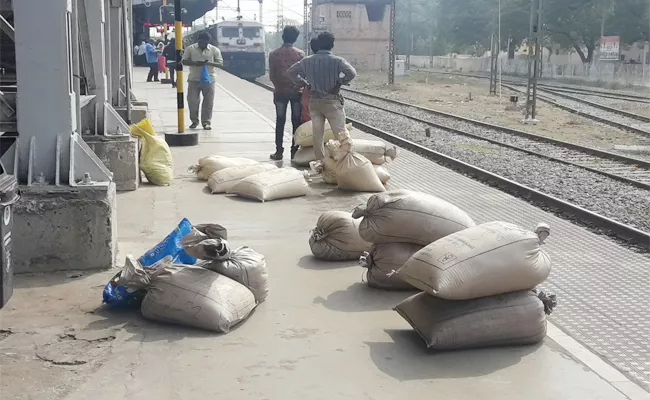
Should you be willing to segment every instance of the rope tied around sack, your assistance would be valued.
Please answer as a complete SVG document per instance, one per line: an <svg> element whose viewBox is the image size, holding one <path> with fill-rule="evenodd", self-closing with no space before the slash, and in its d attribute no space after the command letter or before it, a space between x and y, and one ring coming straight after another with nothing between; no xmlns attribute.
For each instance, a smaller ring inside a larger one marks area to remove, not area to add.
<svg viewBox="0 0 650 400"><path fill-rule="evenodd" d="M543 244L546 239L550 236L550 226L544 223L540 223L536 226L535 231L536 235L538 236L540 245Z"/></svg>
<svg viewBox="0 0 650 400"><path fill-rule="evenodd" d="M364 251L366 252L363 252L359 259L359 265L363 268L365 268L369 269L372 264L372 258L368 251Z"/></svg>
<svg viewBox="0 0 650 400"><path fill-rule="evenodd" d="M358 206L352 211L352 216L355 220L356 219L369 216L369 214L367 211L366 206L367 205L363 204Z"/></svg>
<svg viewBox="0 0 650 400"><path fill-rule="evenodd" d="M544 311L546 315L550 315L555 307L557 306L557 298L555 294L547 293L541 290L538 291L536 290L537 297L541 300L544 306Z"/></svg>
<svg viewBox="0 0 650 400"><path fill-rule="evenodd" d="M396 146L388 147L388 144L385 152L385 154L384 152L385 157L390 157L392 161L393 160L397 157L397 150Z"/></svg>
<svg viewBox="0 0 650 400"><path fill-rule="evenodd" d="M317 227L310 231L311 236L313 237L314 241L318 242L326 238L329 235L322 229L323 228Z"/></svg>

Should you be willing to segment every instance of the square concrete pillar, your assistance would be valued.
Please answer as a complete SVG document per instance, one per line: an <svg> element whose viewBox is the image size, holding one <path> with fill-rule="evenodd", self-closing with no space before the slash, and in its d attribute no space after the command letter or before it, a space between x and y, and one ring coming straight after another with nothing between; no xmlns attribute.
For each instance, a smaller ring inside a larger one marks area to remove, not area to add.
<svg viewBox="0 0 650 400"><path fill-rule="evenodd" d="M114 267L117 252L116 197L115 184L107 186L81 187L21 186L22 198L14 207L15 224L13 232L15 241L13 251L15 273L73 270L107 269Z"/></svg>
<svg viewBox="0 0 650 400"><path fill-rule="evenodd" d="M113 174L113 182L115 183L117 191L135 191L139 186L140 177L139 164L139 147L138 140L130 135L118 136L108 136L98 135L96 136L84 136L83 138L86 143Z"/></svg>

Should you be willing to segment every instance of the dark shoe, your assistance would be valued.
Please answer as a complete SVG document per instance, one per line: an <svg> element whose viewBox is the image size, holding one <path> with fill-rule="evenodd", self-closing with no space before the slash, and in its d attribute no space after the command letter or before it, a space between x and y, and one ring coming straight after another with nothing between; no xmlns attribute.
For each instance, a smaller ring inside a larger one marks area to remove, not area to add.
<svg viewBox="0 0 650 400"><path fill-rule="evenodd" d="M270 159L276 161L281 161L283 158L283 153L282 151L278 151L275 153L270 155Z"/></svg>
<svg viewBox="0 0 650 400"><path fill-rule="evenodd" d="M176 83L172 83L172 88L177 88L177 84Z"/></svg>
<svg viewBox="0 0 650 400"><path fill-rule="evenodd" d="M299 149L299 146L294 146L293 148L292 146L291 153L291 159L292 161L295 157L295 155Z"/></svg>
<svg viewBox="0 0 650 400"><path fill-rule="evenodd" d="M211 130L211 124L208 122L206 122L202 124L204 130Z"/></svg>
<svg viewBox="0 0 650 400"><path fill-rule="evenodd" d="M192 122L192 124L188 127L191 129L196 129L198 127L199 123L197 122Z"/></svg>

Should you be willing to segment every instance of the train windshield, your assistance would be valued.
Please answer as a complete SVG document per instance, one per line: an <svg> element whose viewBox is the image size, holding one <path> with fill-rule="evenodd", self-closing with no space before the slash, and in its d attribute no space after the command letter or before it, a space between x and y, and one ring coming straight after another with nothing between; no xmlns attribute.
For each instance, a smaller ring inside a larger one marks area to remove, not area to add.
<svg viewBox="0 0 650 400"><path fill-rule="evenodd" d="M252 39L261 37L260 36L260 28L258 27L244 27L243 30L243 37Z"/></svg>
<svg viewBox="0 0 650 400"><path fill-rule="evenodd" d="M221 35L222 37L233 38L239 37L239 29L236 27L222 27L221 30Z"/></svg>

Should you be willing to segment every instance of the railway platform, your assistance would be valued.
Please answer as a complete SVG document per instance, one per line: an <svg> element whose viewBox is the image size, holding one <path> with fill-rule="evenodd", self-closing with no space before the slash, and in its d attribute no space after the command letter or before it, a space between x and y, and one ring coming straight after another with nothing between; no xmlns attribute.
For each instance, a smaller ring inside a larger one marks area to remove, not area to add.
<svg viewBox="0 0 650 400"><path fill-rule="evenodd" d="M245 322L225 336L149 322L136 313L114 312L101 306L101 289L115 271L18 276L15 297L0 313L0 390L11 399L104 399L195 399L199 398L252 399L391 399L402 398L479 399L584 400L650 399L650 351L647 347L650 323L648 257L507 194L456 173L404 149L388 167L391 174L390 189L403 188L428 192L460 206L478 222L503 220L530 227L545 221L553 230L545 248L554 259L554 268L545 288L557 294L559 304L551 318L547 340L539 346L484 349L428 354L419 338L391 308L410 294L371 290L362 281L362 269L354 263L326 263L313 260L308 245L309 232L322 212L335 209L350 210L370 195L344 192L316 183L307 197L261 203L208 193L203 182L197 182L186 169L203 156L213 154L247 157L266 162L274 147L273 121L275 113L270 91L219 71L212 131L200 131L199 146L173 149L176 179L171 187L141 186L138 191L118 194L119 261L129 254L141 254L165 236L184 217L195 223L214 222L226 226L232 245L248 245L268 258L270 295ZM151 120L158 134L176 131L176 93L170 86L145 82L146 70L135 68L134 89L139 99L149 102Z"/></svg>

